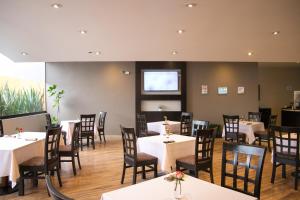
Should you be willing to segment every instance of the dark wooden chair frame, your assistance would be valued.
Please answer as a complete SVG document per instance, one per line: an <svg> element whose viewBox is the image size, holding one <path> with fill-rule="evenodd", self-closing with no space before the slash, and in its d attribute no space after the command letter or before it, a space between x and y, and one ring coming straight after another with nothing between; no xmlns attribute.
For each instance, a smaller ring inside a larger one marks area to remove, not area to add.
<svg viewBox="0 0 300 200"><path fill-rule="evenodd" d="M233 116L227 115L223 115L224 126L225 134L225 141L228 141L240 143L240 142L245 143L246 141L246 134L244 133L240 133L239 130L239 116L237 115L231 115Z"/></svg>
<svg viewBox="0 0 300 200"><path fill-rule="evenodd" d="M182 170L180 171L188 170L193 173L194 177L198 178L198 172L200 171L204 171L210 173L210 178L212 183L214 183L213 174L213 158L214 144L215 136L213 132L213 129L199 129L196 131L195 150L195 154L193 155L194 159L194 164L189 164L191 163L184 162L184 160L178 159L176 161L176 170Z"/></svg>
<svg viewBox="0 0 300 200"><path fill-rule="evenodd" d="M193 113L189 112L183 112L181 113L180 128L180 135L191 136L192 134L192 129L193 117Z"/></svg>
<svg viewBox="0 0 300 200"><path fill-rule="evenodd" d="M277 115L271 115L269 119L269 123L267 124L269 124L266 130L262 132L256 132L254 133L255 137L255 144L258 140L260 147L262 142L267 142L268 144L268 149L270 153L271 151L271 140L272 138L269 127L274 126L276 125L277 117Z"/></svg>
<svg viewBox="0 0 300 200"><path fill-rule="evenodd" d="M95 149L95 138L94 134L95 122L96 114L82 114L84 115L80 115L80 137L79 135L81 150L83 150L83 138L86 138L87 142L87 147L89 147L89 139L91 139L91 142L93 146L93 149Z"/></svg>
<svg viewBox="0 0 300 200"><path fill-rule="evenodd" d="M136 137L135 133L134 128L127 128L120 126L122 135L123 149L123 155L124 159L122 175L121 180L121 184L124 184L125 172L127 168L133 167L133 177L132 184L136 184L136 182L137 174L142 173L142 178L146 180L146 172L150 172L153 171L154 173L154 177L157 177L157 167L158 159L157 159L138 161L138 156L136 142ZM143 167L141 171L137 171L139 167ZM147 166L150 169L146 169Z"/></svg>
<svg viewBox="0 0 300 200"><path fill-rule="evenodd" d="M258 146L243 144L223 142L222 163L221 182L221 186L253 196L259 199L260 197L261 182L264 162L266 152L266 148ZM247 156L246 162L239 162L239 154L243 154ZM238 188L237 184L237 180L240 180L244 182L243 189ZM251 160L253 156L257 157L258 161L257 165L251 164ZM249 173L250 169L256 171L254 179L249 177ZM238 169L241 169L243 166L245 169L244 176L238 174ZM232 178L232 185L226 185L226 177ZM248 191L248 190L249 183L254 184L254 192ZM232 173L226 171L227 165L232 165L233 167ZM227 153L229 152L233 153L233 160L227 159Z"/></svg>
<svg viewBox="0 0 300 200"><path fill-rule="evenodd" d="M52 175L55 171L57 174L58 180L60 187L62 186L61 177L60 178L59 159L59 143L61 132L61 127L57 127L59 128L51 128L47 130L46 134L44 152L44 164L42 165L32 166L21 163L19 166L19 171L20 175L19 182L19 195L22 196L24 195L24 179L32 179L33 181L33 185L36 186L38 185L38 179L46 179L44 178L46 177L42 175L48 175L50 171Z"/></svg>
<svg viewBox="0 0 300 200"><path fill-rule="evenodd" d="M99 113L99 117L97 129L99 136L100 141L102 144L102 137L103 135L103 139L104 143L106 143L105 132L105 121L107 113L108 112L100 111Z"/></svg>
<svg viewBox="0 0 300 200"><path fill-rule="evenodd" d="M77 162L78 162L79 169L81 169L80 159L79 154L79 140L80 126L80 122L74 124L74 128L71 141L71 146L70 151L62 151L62 148L59 152L59 161L60 163L65 162L72 162L73 174L76 175L75 158L77 158ZM72 159L62 159L62 157L69 157Z"/></svg>
<svg viewBox="0 0 300 200"><path fill-rule="evenodd" d="M192 127L192 136L196 136L197 134L197 130L205 130L209 128L209 121L201 120L193 120Z"/></svg>
<svg viewBox="0 0 300 200"><path fill-rule="evenodd" d="M148 131L146 115L144 114L138 114L136 115L137 119L136 118L137 122L137 132L136 130L137 137L144 137L151 136L160 135L160 133L152 131Z"/></svg>
<svg viewBox="0 0 300 200"><path fill-rule="evenodd" d="M73 200L73 199L66 196L61 193L54 187L52 183L51 178L49 175L46 175L45 178L48 192L53 200Z"/></svg>
<svg viewBox="0 0 300 200"><path fill-rule="evenodd" d="M55 128L59 127L61 125L57 124L53 124L52 122L51 115L48 113L45 114L46 120L46 129L47 131L48 127ZM61 131L61 134L63 138L64 142L65 146L66 144L66 137L67 133L65 131Z"/></svg>
<svg viewBox="0 0 300 200"><path fill-rule="evenodd" d="M1 119L0 120L0 137L3 137L4 135L3 123Z"/></svg>
<svg viewBox="0 0 300 200"><path fill-rule="evenodd" d="M248 112L248 119L249 121L253 121L260 122L261 120L261 113L259 112Z"/></svg>
<svg viewBox="0 0 300 200"><path fill-rule="evenodd" d="M276 168L280 166L282 166L282 177L286 179L286 165L294 166L295 170L294 174L295 176L294 189L297 190L300 170L299 148L300 142L300 127L296 127L276 126L271 126L270 128L272 137L273 139L273 163L272 172L271 183L274 183L276 174ZM284 144L283 140L288 140L288 144ZM296 134L296 138L290 137L293 135L291 134ZM296 146L291 143L296 143Z"/></svg>

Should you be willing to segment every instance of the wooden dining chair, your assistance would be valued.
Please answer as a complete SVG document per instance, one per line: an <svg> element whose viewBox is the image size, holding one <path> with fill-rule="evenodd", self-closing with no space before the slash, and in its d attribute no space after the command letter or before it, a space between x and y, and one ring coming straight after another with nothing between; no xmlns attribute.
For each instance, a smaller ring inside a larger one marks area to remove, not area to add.
<svg viewBox="0 0 300 200"><path fill-rule="evenodd" d="M260 122L261 120L261 113L259 112L248 112L248 121L256 122Z"/></svg>
<svg viewBox="0 0 300 200"><path fill-rule="evenodd" d="M99 118L97 128L99 136L100 141L102 144L102 137L103 135L103 139L104 143L106 143L105 134L105 121L107 113L108 112L101 111L99 114Z"/></svg>
<svg viewBox="0 0 300 200"><path fill-rule="evenodd" d="M137 174L142 173L142 178L146 180L146 172L150 172L153 171L154 173L154 177L157 177L157 168L158 158L155 157L151 155L144 153L137 153L136 138L135 131L134 133L134 128L126 128L121 126L122 139L123 145L123 156L124 160L123 165L123 170L122 174L121 183L122 185L124 182L125 172L127 168L133 167L133 177L132 184L136 184L136 182ZM140 166L142 169L141 171L137 171ZM148 169L145 168L147 167Z"/></svg>
<svg viewBox="0 0 300 200"><path fill-rule="evenodd" d="M79 155L79 140L80 126L80 122L74 124L74 128L71 141L71 145L61 145L59 148L59 158L60 163L65 162L72 162L73 172L74 175L76 175L75 158L77 158L79 169L81 169L81 167ZM71 159L62 159L62 157L68 157Z"/></svg>
<svg viewBox="0 0 300 200"><path fill-rule="evenodd" d="M44 153L44 157L34 157L20 164L19 165L19 171L20 175L19 182L19 195L22 196L24 195L24 181L25 179L29 179L33 180L33 185L36 186L38 185L38 179L43 179L45 178L44 174L46 175L50 173L49 172L53 173L56 172L58 177L59 185L62 186L61 177L60 179L59 158L59 143L61 132L61 127L57 127L59 128L48 128L47 132L46 133Z"/></svg>
<svg viewBox="0 0 300 200"><path fill-rule="evenodd" d="M225 141L228 141L240 143L240 142L245 143L246 141L246 134L244 133L239 132L239 116L237 115L230 116L228 115L223 115L224 126L225 134Z"/></svg>
<svg viewBox="0 0 300 200"><path fill-rule="evenodd" d="M181 113L180 130L180 135L191 136L192 134L192 127L193 117L193 113L189 112L183 112Z"/></svg>
<svg viewBox="0 0 300 200"><path fill-rule="evenodd" d="M196 136L197 134L197 130L200 130L198 129L203 130L208 129L209 125L209 121L197 120L193 120L192 127L192 136Z"/></svg>
<svg viewBox="0 0 300 200"><path fill-rule="evenodd" d="M84 114L80 115L80 137L79 135L81 150L83 150L83 139L86 139L87 141L87 147L89 147L89 141L91 138L91 142L93 146L93 149L95 149L94 133L95 123L96 114Z"/></svg>
<svg viewBox="0 0 300 200"><path fill-rule="evenodd" d="M266 148L252 145L233 143L223 142L222 162L221 181L221 186L253 196L259 199L260 197L261 184L263 168L266 151Z"/></svg>
<svg viewBox="0 0 300 200"><path fill-rule="evenodd" d="M46 130L51 127L53 128L61 126L58 124L53 124L52 122L51 115L48 113L45 114L46 120ZM65 146L66 144L66 137L67 133L65 131L61 131L61 134L63 138L64 142Z"/></svg>
<svg viewBox="0 0 300 200"><path fill-rule="evenodd" d="M51 179L52 178L48 175L45 176L46 184L48 192L53 200L73 200L73 199L66 196L61 193L54 187L52 183Z"/></svg>
<svg viewBox="0 0 300 200"><path fill-rule="evenodd" d="M194 155L191 155L180 158L176 160L176 170L182 170L180 171L188 170L193 173L193 174L197 179L198 177L198 172L201 170L210 173L210 178L212 183L214 183L213 174L213 161L214 141L215 137L213 133L213 129L207 130L209 129L203 130L205 129L199 129L196 131L195 150Z"/></svg>
<svg viewBox="0 0 300 200"><path fill-rule="evenodd" d="M268 127L264 130L265 131L256 131L254 132L255 138L255 144L258 140L260 146L262 142L267 142L268 144L268 148L270 153L271 151L271 145L270 145L272 137L271 136L270 129L269 127L274 126L276 126L277 116L278 115L271 115L269 119Z"/></svg>
<svg viewBox="0 0 300 200"><path fill-rule="evenodd" d="M149 131L147 127L147 120L145 114L137 114L137 137L144 137L151 136L160 135L160 133L153 131Z"/></svg>
<svg viewBox="0 0 300 200"><path fill-rule="evenodd" d="M273 161L272 174L271 183L274 183L276 174L276 168L280 166L282 166L282 177L286 179L286 165L294 166L295 168L294 177L295 175L294 189L297 190L298 185L298 181L297 181L300 177L299 175L300 171L299 146L300 140L300 127L295 127L275 126L271 126L270 128L272 137L273 139Z"/></svg>
<svg viewBox="0 0 300 200"><path fill-rule="evenodd" d="M0 137L3 137L4 135L3 124L1 118L0 120Z"/></svg>

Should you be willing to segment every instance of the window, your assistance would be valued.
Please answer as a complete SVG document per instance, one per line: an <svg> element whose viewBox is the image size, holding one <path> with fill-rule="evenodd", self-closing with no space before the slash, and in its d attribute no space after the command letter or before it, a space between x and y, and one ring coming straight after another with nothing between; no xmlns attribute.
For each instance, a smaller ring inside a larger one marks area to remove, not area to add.
<svg viewBox="0 0 300 200"><path fill-rule="evenodd" d="M36 112L40 112L46 110L45 107L45 63L40 62L30 63L15 63L0 53L0 117L14 115L30 113Z"/></svg>

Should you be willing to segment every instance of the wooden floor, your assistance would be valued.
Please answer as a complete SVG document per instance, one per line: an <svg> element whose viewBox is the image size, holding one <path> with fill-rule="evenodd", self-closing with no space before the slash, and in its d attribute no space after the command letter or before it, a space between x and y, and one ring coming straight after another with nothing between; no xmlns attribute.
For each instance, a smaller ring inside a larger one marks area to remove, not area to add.
<svg viewBox="0 0 300 200"><path fill-rule="evenodd" d="M91 147L82 151L80 156L81 158L82 170L78 172L77 176L73 176L71 163L62 163L62 175L63 187L58 190L68 196L75 199L100 199L102 193L124 187L131 184L131 176L132 174L130 168L127 172L124 185L120 184L122 165L122 144L120 138L116 137L110 137L106 145L97 143L95 151ZM261 194L261 200L300 200L300 187L298 191L293 190L294 178L290 175L293 169L291 167L287 167L287 179L281 179L281 170L277 170L276 180L274 185L270 183L272 167L270 160L271 154L268 152L266 157L263 175ZM25 196L21 197L18 197L17 193L4 196L0 196L0 200L13 199L22 199L26 200L37 199L50 199L47 194L44 180L40 180L38 188L32 188L30 182L27 182L25 190ZM218 139L216 142L214 158L214 178L216 184L220 184L221 166L221 150L222 140ZM204 172L200 172L200 178L209 181L209 176ZM57 188L58 186L57 179L55 177L53 180ZM138 181L141 181L140 176Z"/></svg>

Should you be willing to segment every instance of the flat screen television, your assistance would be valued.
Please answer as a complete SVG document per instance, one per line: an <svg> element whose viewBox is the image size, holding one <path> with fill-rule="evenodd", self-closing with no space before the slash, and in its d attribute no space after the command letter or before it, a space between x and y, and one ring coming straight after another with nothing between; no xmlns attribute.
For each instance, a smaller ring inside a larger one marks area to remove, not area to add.
<svg viewBox="0 0 300 200"><path fill-rule="evenodd" d="M145 94L180 94L180 71L178 70L143 70L142 73L143 82L142 93Z"/></svg>

